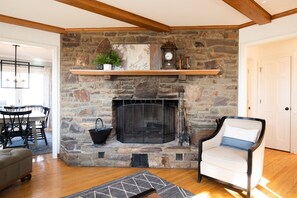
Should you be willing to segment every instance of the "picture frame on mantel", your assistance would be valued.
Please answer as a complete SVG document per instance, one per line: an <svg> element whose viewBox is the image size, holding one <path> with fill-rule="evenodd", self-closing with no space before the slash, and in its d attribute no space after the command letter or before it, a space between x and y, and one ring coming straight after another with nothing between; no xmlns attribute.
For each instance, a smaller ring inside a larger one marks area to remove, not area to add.
<svg viewBox="0 0 297 198"><path fill-rule="evenodd" d="M122 58L122 67L126 70L159 70L161 67L161 55L160 44L112 44L112 49L116 50L120 55Z"/></svg>

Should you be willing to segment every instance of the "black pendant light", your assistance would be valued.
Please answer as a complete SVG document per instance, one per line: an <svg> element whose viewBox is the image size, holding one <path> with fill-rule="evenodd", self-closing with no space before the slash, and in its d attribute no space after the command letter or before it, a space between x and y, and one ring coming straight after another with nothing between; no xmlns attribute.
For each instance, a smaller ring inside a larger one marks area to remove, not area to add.
<svg viewBox="0 0 297 198"><path fill-rule="evenodd" d="M1 60L1 88L5 88L24 89L28 89L30 84L30 64L29 62L19 61L17 59L17 48L21 46L18 45L13 45L15 49L15 59L13 60Z"/></svg>

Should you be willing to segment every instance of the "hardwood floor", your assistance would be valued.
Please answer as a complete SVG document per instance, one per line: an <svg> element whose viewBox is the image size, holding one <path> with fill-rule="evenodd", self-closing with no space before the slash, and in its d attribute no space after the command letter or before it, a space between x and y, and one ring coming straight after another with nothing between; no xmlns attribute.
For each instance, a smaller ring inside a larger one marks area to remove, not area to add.
<svg viewBox="0 0 297 198"><path fill-rule="evenodd" d="M63 161L59 159L52 159L50 155L42 155L33 157L33 167L32 180L26 183L17 182L0 193L0 198L29 197L50 197L52 198L65 196L117 179L142 170L141 168L111 168L89 167L72 167L65 165ZM260 183L253 191L253 197L283 197L290 198L297 197L297 155L269 149L265 150L265 164L263 178ZM202 198L213 197L217 198L224 197L243 197L244 193L235 190L227 186L222 185L210 180L203 178L202 183L197 183L197 171L193 169L147 169L152 173L168 181L180 186L189 191L195 194L195 198Z"/></svg>

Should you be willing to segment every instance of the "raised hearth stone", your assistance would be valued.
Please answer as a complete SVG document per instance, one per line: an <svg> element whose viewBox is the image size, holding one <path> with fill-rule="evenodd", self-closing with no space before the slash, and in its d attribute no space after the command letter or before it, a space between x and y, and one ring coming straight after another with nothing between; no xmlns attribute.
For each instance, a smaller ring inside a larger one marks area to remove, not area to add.
<svg viewBox="0 0 297 198"><path fill-rule="evenodd" d="M107 141L105 145L96 145L91 142L87 142L80 146L80 150L66 150L65 146L69 146L68 141L74 141L72 140L61 141L61 157L68 165L81 166L88 166L111 167L132 167L132 155L139 154L146 154L148 158L148 168L197 168L197 155L198 151L197 147L191 146L186 147L180 146L177 141L173 141L168 143L160 144L133 144L121 143L114 138Z"/></svg>

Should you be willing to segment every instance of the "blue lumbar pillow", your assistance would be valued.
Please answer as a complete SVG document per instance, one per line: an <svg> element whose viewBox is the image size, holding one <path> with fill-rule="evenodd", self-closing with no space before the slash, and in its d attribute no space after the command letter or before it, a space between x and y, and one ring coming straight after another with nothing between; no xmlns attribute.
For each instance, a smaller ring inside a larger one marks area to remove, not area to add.
<svg viewBox="0 0 297 198"><path fill-rule="evenodd" d="M228 125L226 125L221 145L240 149L245 150L247 150L251 148L256 141L258 137L259 129L248 129L235 127Z"/></svg>

